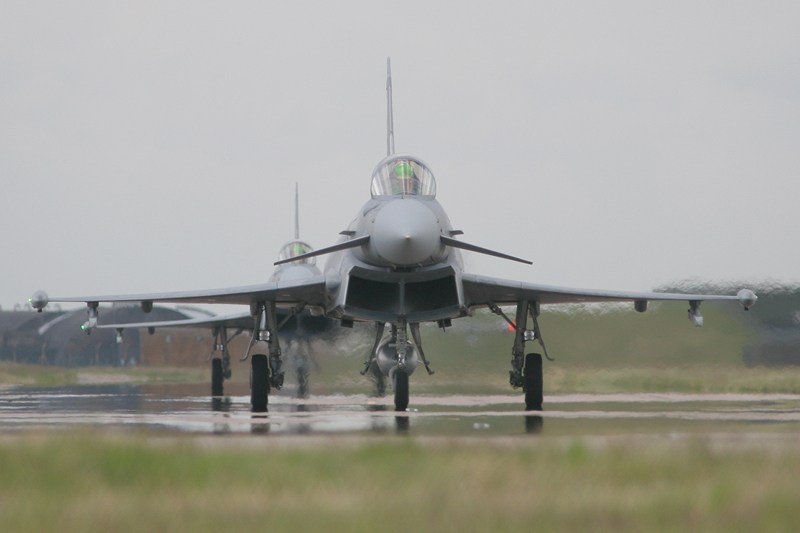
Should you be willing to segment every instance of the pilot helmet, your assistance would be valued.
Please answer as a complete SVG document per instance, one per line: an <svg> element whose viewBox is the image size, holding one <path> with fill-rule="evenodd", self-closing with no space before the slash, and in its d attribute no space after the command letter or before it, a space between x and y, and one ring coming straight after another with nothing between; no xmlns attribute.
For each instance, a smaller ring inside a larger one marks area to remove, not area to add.
<svg viewBox="0 0 800 533"><path fill-rule="evenodd" d="M301 255L305 252L303 245L299 243L295 243L292 247L291 252L291 257L295 257Z"/></svg>
<svg viewBox="0 0 800 533"><path fill-rule="evenodd" d="M406 161L401 161L395 166L394 170L395 178L400 181L395 186L395 193L411 193L416 194L416 187L418 180L415 174L414 169L410 163Z"/></svg>
<svg viewBox="0 0 800 533"><path fill-rule="evenodd" d="M414 176L414 172L413 167L409 163L405 161L400 161L395 167L394 171L397 178L405 179L410 178Z"/></svg>

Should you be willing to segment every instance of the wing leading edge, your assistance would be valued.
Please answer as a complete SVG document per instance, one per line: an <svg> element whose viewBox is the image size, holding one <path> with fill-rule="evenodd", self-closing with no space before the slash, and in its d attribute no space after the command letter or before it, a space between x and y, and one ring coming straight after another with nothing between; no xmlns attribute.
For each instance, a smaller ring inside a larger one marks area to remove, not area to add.
<svg viewBox="0 0 800 533"><path fill-rule="evenodd" d="M606 302L623 302L628 301L637 303L637 310L644 310L647 301L685 301L697 304L702 301L738 301L746 310L754 304L757 298L751 290L744 289L734 296L640 292L612 291L561 287L514 281L464 273L461 277L464 291L465 304L470 308L483 307L493 304L498 305L513 305L522 300L535 301L541 304L552 304Z"/></svg>
<svg viewBox="0 0 800 533"><path fill-rule="evenodd" d="M258 302L272 302L289 305L301 303L314 307L324 307L326 302L326 279L324 275L317 275L306 279L274 282L257 285L220 289L193 291L80 297L50 298L43 291L39 291L29 300L36 310L42 310L50 301L62 303L81 302L91 303L140 302L144 307L155 302L164 303L227 304L236 304L247 305Z"/></svg>

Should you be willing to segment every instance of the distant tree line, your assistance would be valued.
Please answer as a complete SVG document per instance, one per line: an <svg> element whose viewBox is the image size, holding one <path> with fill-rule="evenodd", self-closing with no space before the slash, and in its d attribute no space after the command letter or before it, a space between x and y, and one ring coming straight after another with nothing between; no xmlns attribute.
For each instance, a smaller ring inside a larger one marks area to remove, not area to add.
<svg viewBox="0 0 800 533"><path fill-rule="evenodd" d="M763 365L768 366L800 365L800 285L768 280L756 283L738 282L703 282L695 280L687 280L682 282L660 287L654 290L662 292L683 292L711 294L735 294L740 288L749 288L755 291L758 296L757 304L749 311L743 315L743 324L756 330L758 341L744 350L744 362L749 366ZM741 314L741 307L733 302L703 304L706 305L720 305Z"/></svg>

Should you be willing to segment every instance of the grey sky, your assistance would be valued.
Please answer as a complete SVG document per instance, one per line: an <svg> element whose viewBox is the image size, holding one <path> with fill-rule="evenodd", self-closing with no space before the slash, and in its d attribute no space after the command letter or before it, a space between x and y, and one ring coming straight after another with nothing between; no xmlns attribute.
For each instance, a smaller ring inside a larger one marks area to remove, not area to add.
<svg viewBox="0 0 800 533"><path fill-rule="evenodd" d="M467 242L531 259L534 267L470 255L467 268L482 274L568 286L642 291L683 278L800 280L800 5L796 2L375 2L41 2L5 2L0 9L0 249L3 254L0 300L4 310L24 301L38 288L58 296L201 289L265 282L281 245L292 236L294 182L301 184L301 236L317 248L331 245L368 197L370 172L385 153L385 59L392 56L397 150L426 159L437 178L438 198Z"/></svg>

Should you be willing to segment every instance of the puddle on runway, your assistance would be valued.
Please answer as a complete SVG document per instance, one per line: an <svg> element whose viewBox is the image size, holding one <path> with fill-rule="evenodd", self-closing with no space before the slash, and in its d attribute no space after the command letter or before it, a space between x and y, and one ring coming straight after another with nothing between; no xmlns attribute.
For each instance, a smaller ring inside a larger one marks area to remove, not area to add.
<svg viewBox="0 0 800 533"><path fill-rule="evenodd" d="M53 389L20 389L0 391L0 429L4 431L89 426L141 428L202 434L249 433L277 435L334 434L407 434L425 436L508 436L530 434L569 436L624 434L658 434L725 432L800 432L800 395L649 394L562 395L545 397L545 411L535 414L523 411L521 395L468 396L464 395L412 397L410 411L403 413L394 413L391 399L354 395L313 396L309 399L297 399L278 394L270 396L269 413L250 413L249 396L230 396L214 398L204 394L206 386L185 386L177 389L173 386L115 384L111 385L79 385Z"/></svg>

